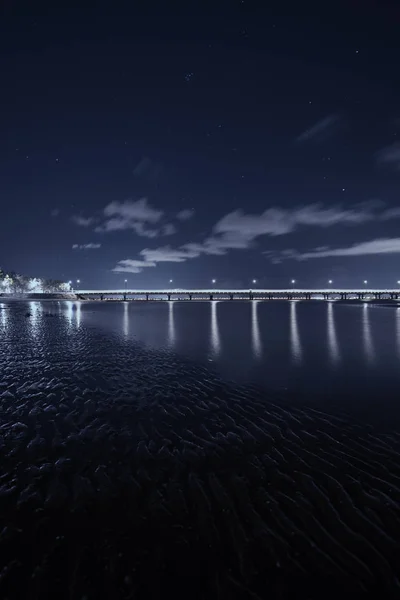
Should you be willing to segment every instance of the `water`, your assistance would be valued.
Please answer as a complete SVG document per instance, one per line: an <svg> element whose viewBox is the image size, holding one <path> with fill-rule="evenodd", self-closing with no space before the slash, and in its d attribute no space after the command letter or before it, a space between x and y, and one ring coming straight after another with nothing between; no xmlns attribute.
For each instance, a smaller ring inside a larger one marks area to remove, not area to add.
<svg viewBox="0 0 400 600"><path fill-rule="evenodd" d="M365 304L352 306L333 302L196 302L175 302L88 303L79 305L77 321L83 319L84 324L106 328L127 339L138 340L150 348L169 348L178 354L209 365L226 379L257 384L270 391L284 391L296 401L311 403L325 410L339 409L376 424L400 425L400 406L397 392L400 386L400 310ZM73 303L67 307L70 314Z"/></svg>
<svg viewBox="0 0 400 600"><path fill-rule="evenodd" d="M393 308L298 302L128 303L31 302L0 303L0 598L130 598L296 598L334 598L345 590L355 597L399 598L400 480L400 436L398 432L399 312Z"/></svg>

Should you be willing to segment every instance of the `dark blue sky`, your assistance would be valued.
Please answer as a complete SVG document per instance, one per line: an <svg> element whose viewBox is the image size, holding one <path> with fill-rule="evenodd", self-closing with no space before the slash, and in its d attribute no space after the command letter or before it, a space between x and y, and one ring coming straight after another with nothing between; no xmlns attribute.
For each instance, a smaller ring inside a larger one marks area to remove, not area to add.
<svg viewBox="0 0 400 600"><path fill-rule="evenodd" d="M294 277L300 286L318 286L333 278L341 286L361 285L364 278L377 286L393 286L400 277L400 113L399 46L400 10L393 2L366 0L316 4L292 2L266 3L252 0L176 3L119 3L112 14L111 4L98 2L93 10L49 5L46 11L16 2L2 2L0 12L0 202L0 267L32 275L82 281L82 288L121 287L126 277L130 287L164 287L171 277L177 287L207 286L214 277L223 286L247 286L255 277L261 286L285 286Z"/></svg>

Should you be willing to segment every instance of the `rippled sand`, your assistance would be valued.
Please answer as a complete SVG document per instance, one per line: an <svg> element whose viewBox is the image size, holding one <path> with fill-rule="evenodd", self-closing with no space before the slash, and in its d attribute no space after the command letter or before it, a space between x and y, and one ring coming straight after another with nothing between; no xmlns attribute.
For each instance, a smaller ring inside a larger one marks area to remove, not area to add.
<svg viewBox="0 0 400 600"><path fill-rule="evenodd" d="M167 352L152 352L139 345L74 324L60 312L46 317L47 307L39 304L27 315L25 306L0 309L0 597L28 599L157 598L336 598L338 592L347 592L349 597L400 598L400 434L376 434L373 428L310 409L293 408L272 402L257 390L227 385L205 368L185 362Z"/></svg>

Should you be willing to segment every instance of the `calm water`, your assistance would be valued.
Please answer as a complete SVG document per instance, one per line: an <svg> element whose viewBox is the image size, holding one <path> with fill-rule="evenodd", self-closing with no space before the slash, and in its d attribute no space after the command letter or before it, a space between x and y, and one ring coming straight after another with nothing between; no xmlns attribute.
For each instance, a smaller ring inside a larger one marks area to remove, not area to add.
<svg viewBox="0 0 400 600"><path fill-rule="evenodd" d="M174 302L88 303L64 303L59 307L69 318L73 326L86 325L107 329L126 339L136 339L152 348L168 348L182 356L206 363L227 379L258 384L269 390L287 392L296 400L317 403L324 409L336 407L366 419L392 424L394 418L400 425L400 405L398 393L400 386L400 310L364 304L352 306L325 302L208 302L194 303Z"/></svg>
<svg viewBox="0 0 400 600"><path fill-rule="evenodd" d="M57 599L63 600L181 598L197 600L267 598L336 598L345 591L353 598L398 598L400 593L400 445L398 395L400 352L400 312L395 308L295 302L132 303L40 302L0 302L0 598Z"/></svg>

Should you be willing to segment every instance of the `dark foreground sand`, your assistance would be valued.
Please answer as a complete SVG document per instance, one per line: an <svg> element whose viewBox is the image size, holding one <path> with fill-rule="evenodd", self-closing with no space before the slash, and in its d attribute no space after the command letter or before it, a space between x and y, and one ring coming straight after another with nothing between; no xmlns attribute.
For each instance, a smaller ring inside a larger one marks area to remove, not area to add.
<svg viewBox="0 0 400 600"><path fill-rule="evenodd" d="M350 598L400 598L400 434L375 432L372 427L310 409L286 406L270 399L257 390L230 386L202 367L186 363L166 352L155 353L89 329L72 329L66 318L44 319L35 314L36 323L29 322L21 308L0 332L0 595L2 599L188 598L192 599L281 598L337 598L340 592Z"/></svg>

